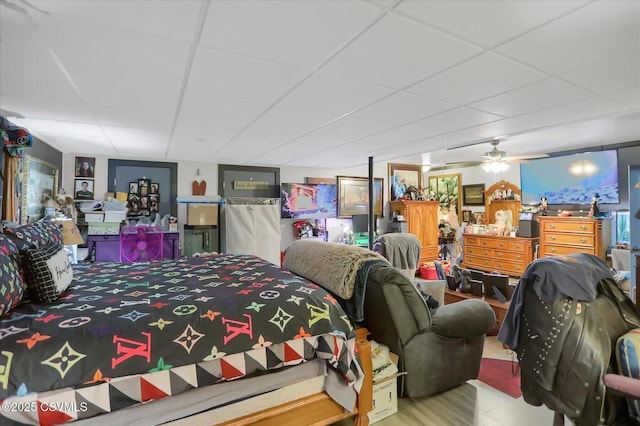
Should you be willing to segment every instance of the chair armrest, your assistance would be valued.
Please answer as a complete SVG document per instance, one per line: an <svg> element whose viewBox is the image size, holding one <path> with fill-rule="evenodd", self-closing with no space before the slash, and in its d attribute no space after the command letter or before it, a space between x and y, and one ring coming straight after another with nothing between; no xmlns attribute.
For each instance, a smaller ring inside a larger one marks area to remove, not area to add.
<svg viewBox="0 0 640 426"><path fill-rule="evenodd" d="M485 334L490 330L495 327L496 319L495 314L489 304L484 301L477 299L467 299L454 303L443 306L435 310L432 314L432 331L441 336L454 338L467 337L471 337Z"/></svg>

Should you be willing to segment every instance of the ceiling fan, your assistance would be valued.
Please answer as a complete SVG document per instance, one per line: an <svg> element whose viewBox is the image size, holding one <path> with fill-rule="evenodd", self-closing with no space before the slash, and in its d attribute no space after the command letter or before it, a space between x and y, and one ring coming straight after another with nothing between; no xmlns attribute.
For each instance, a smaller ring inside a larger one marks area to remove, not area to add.
<svg viewBox="0 0 640 426"><path fill-rule="evenodd" d="M506 152L498 149L498 145L501 140L496 139L489 141L493 148L480 156L485 160L479 161L447 162L443 168L457 168L482 166L485 171L495 173L505 171L510 166L506 163L523 161L532 159L548 157L548 154L536 154L512 156L506 156ZM476 145L488 142L487 141L449 148L448 150L452 150Z"/></svg>

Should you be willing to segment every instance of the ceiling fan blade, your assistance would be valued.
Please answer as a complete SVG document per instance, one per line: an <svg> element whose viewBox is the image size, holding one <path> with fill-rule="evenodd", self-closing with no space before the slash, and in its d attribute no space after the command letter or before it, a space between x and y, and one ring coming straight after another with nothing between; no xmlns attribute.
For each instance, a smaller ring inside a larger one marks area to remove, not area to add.
<svg viewBox="0 0 640 426"><path fill-rule="evenodd" d="M530 155L518 155L514 156L504 157L504 161L511 161L528 160L542 158L546 158L550 156L547 154L532 154Z"/></svg>
<svg viewBox="0 0 640 426"><path fill-rule="evenodd" d="M448 147L444 150L452 150L474 146L484 144L491 143L495 141L494 139L490 139L492 140L487 140L477 141L469 143Z"/></svg>

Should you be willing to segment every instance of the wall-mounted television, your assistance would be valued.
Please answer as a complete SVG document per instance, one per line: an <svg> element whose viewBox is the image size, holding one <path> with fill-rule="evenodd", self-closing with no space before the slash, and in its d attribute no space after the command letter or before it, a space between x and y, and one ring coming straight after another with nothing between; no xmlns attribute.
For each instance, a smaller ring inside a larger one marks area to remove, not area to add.
<svg viewBox="0 0 640 426"><path fill-rule="evenodd" d="M305 218L312 219L333 218L337 217L337 184L317 184L295 183L281 183L281 218Z"/></svg>
<svg viewBox="0 0 640 426"><path fill-rule="evenodd" d="M618 173L618 163L617 150L605 150L531 160L520 164L522 199L523 204L539 204L542 197L547 197L547 204L561 205L590 204L595 193L599 194L598 204L614 204L619 203Z"/></svg>

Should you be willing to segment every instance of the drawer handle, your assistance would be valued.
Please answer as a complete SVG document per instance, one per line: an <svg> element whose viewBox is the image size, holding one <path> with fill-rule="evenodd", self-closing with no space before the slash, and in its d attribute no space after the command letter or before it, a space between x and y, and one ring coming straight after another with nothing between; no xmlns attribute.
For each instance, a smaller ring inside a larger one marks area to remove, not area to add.
<svg viewBox="0 0 640 426"><path fill-rule="evenodd" d="M556 227L556 225L555 224L551 224L549 225L551 229L555 229Z"/></svg>
<svg viewBox="0 0 640 426"><path fill-rule="evenodd" d="M515 268L515 269L520 270L521 268L521 266L520 265L516 265Z"/></svg>
<svg viewBox="0 0 640 426"><path fill-rule="evenodd" d="M496 254L497 257L502 257L503 255L503 253L499 252L497 253Z"/></svg>
<svg viewBox="0 0 640 426"><path fill-rule="evenodd" d="M550 250L549 251L553 253L554 252L556 251L555 248L550 248Z"/></svg>
<svg viewBox="0 0 640 426"><path fill-rule="evenodd" d="M502 267L502 264L501 263L497 263L497 264L498 267Z"/></svg>
<svg viewBox="0 0 640 426"><path fill-rule="evenodd" d="M486 241L482 241L482 244L485 245L488 243Z"/></svg>
<svg viewBox="0 0 640 426"><path fill-rule="evenodd" d="M555 236L551 236L548 238L552 241L555 241L556 237Z"/></svg>
<svg viewBox="0 0 640 426"><path fill-rule="evenodd" d="M587 227L586 225L582 225L581 224L580 229L584 231L585 229L586 231Z"/></svg>
<svg viewBox="0 0 640 426"><path fill-rule="evenodd" d="M520 249L520 245L518 243L515 247L516 249Z"/></svg>
<svg viewBox="0 0 640 426"><path fill-rule="evenodd" d="M488 255L489 253L489 252L485 250L484 253L484 255Z"/></svg>
<svg viewBox="0 0 640 426"><path fill-rule="evenodd" d="M485 260L484 263L484 265L488 265L488 261Z"/></svg>
<svg viewBox="0 0 640 426"><path fill-rule="evenodd" d="M500 242L499 245L501 247L505 246L504 245L504 243Z"/></svg>
<svg viewBox="0 0 640 426"><path fill-rule="evenodd" d="M521 259L521 256L519 255L517 255L515 256L517 260Z"/></svg>
<svg viewBox="0 0 640 426"><path fill-rule="evenodd" d="M586 243L587 241L587 239L583 238L582 237L579 241L582 243Z"/></svg>

